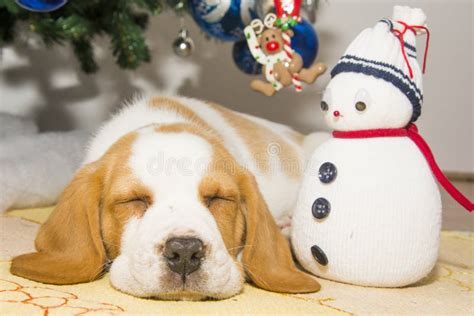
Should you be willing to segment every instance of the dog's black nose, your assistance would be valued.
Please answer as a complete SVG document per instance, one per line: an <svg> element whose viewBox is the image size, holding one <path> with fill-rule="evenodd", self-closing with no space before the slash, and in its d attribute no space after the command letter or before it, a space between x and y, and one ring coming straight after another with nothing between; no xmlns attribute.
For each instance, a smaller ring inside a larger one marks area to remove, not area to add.
<svg viewBox="0 0 474 316"><path fill-rule="evenodd" d="M204 256L203 244L202 241L196 238L172 238L166 242L163 255L166 259L168 267L174 272L180 274L184 280L186 276L194 272L200 267L201 261Z"/></svg>

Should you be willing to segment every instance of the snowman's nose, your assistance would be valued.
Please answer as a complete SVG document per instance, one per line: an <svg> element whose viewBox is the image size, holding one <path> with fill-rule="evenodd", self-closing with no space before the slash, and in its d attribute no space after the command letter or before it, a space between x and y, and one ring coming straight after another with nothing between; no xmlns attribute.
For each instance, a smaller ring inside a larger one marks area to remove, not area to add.
<svg viewBox="0 0 474 316"><path fill-rule="evenodd" d="M341 115L339 111L337 111L337 110L333 112L334 117L336 117L336 118L340 116Z"/></svg>

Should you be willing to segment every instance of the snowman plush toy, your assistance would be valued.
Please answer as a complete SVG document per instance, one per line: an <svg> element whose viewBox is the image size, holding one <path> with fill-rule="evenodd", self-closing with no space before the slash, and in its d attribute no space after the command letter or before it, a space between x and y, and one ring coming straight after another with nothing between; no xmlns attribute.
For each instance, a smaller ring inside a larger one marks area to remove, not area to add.
<svg viewBox="0 0 474 316"><path fill-rule="evenodd" d="M429 32L425 25L426 16L421 9L396 6L392 18L379 21L375 26L362 31L350 45L331 73L332 78L324 94L321 105L326 122L334 131L332 137L316 149L307 165L301 191L293 217L292 244L296 255L305 269L324 278L360 285L386 287L398 287L415 283L431 271L436 261L438 253L442 205L436 180L461 204L471 212L474 205L454 187L440 171L427 144L418 133L414 123L420 115L422 102L422 72L417 60L416 37L424 33L429 40Z"/></svg>

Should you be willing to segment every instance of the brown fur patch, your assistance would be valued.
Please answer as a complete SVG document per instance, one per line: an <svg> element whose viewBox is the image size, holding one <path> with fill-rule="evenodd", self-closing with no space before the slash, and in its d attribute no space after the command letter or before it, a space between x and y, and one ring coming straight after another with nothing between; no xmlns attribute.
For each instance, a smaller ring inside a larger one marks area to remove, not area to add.
<svg viewBox="0 0 474 316"><path fill-rule="evenodd" d="M132 216L141 217L145 212L147 207L153 203L154 198L151 191L136 177L133 174L127 163L131 155L132 144L137 139L137 134L133 132L124 136L111 147L103 157L104 162L108 167L103 189L104 195L102 199L102 235L107 254L110 259L116 258L120 253L120 243L123 230L125 225Z"/></svg>
<svg viewBox="0 0 474 316"><path fill-rule="evenodd" d="M244 229L244 219L239 207L240 205L239 201L240 197L239 191L233 177L223 172L210 172L201 182L199 186L199 197L204 205L209 209L216 222L227 249L230 255L235 258L242 249Z"/></svg>
<svg viewBox="0 0 474 316"><path fill-rule="evenodd" d="M314 292L320 289L319 283L311 276L297 269L293 260L288 240L283 235L276 224L258 188L255 178L247 172L244 171L239 174L238 178L241 197L241 208L245 218L246 235L245 238L245 247L243 251L242 262L245 270L252 281L260 287L274 292L293 293L299 293Z"/></svg>
<svg viewBox="0 0 474 316"><path fill-rule="evenodd" d="M252 121L246 118L240 114L213 103L207 103L211 106L223 116L229 124L233 127L246 143L249 148L251 153L255 159L257 165L260 170L267 173L270 172L270 159L269 155L277 155L282 165L282 168L287 175L294 178L299 178L301 174L299 156L293 147L281 136L267 128Z"/></svg>
<svg viewBox="0 0 474 316"><path fill-rule="evenodd" d="M161 97L154 97L150 99L149 104L154 108L158 108L172 113L176 113L184 118L191 123L199 126L204 129L211 131L216 132L213 128L193 111L189 108L184 105L177 100L169 97L159 96Z"/></svg>
<svg viewBox="0 0 474 316"><path fill-rule="evenodd" d="M37 252L23 255L13 259L11 267L11 273L17 275L45 283L62 284L69 284L92 281L100 276L102 272L102 266L105 261L105 254L100 233L100 226L99 205L101 194L102 173L100 163L96 162L86 166L76 173L75 177L62 194L56 207L46 222L42 225L36 238L35 245Z"/></svg>

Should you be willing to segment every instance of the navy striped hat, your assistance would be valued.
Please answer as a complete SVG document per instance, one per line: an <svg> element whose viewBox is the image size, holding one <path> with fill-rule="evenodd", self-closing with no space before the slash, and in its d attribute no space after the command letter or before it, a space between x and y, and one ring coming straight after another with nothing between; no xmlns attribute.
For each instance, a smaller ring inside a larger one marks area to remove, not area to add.
<svg viewBox="0 0 474 316"><path fill-rule="evenodd" d="M416 41L416 33L408 26L415 25L424 25L426 17L422 10L407 7L395 6L392 20L386 19L381 20L372 28L365 29L351 44L331 72L332 78L342 73L360 73L387 81L397 88L407 97L413 108L411 122L415 122L421 113L421 107L423 99L422 84L422 72L417 60Z"/></svg>

